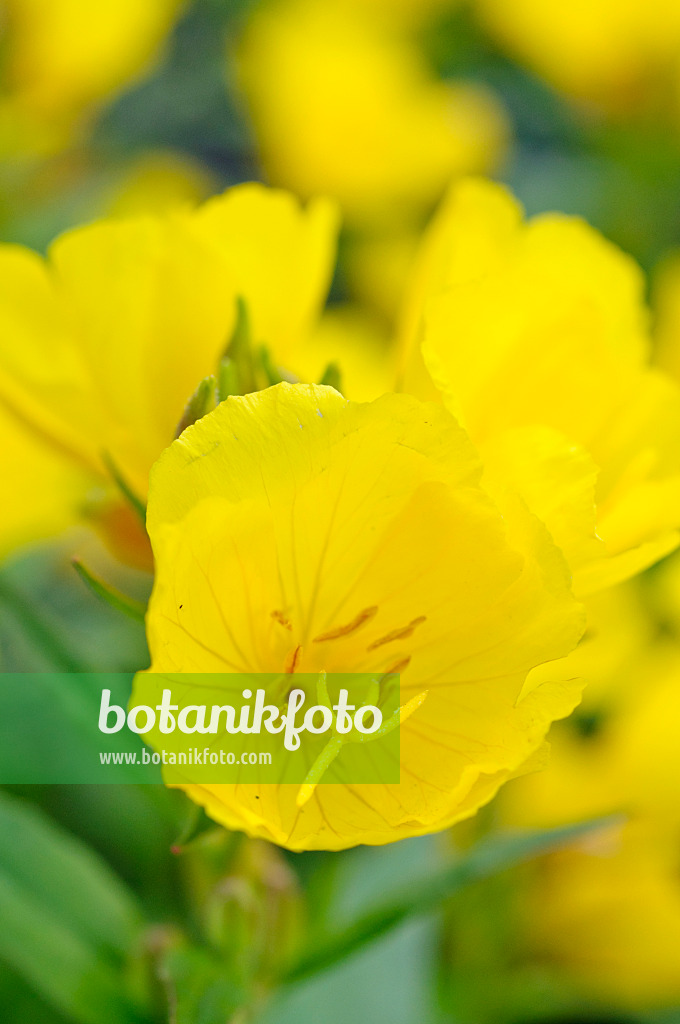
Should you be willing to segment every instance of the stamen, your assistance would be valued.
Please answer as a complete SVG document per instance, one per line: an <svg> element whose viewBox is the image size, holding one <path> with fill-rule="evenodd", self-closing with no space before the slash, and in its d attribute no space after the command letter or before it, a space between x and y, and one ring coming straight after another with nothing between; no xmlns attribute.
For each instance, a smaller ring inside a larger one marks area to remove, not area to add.
<svg viewBox="0 0 680 1024"><path fill-rule="evenodd" d="M406 670L411 661L411 656L407 656L398 661L386 671L386 675L396 675Z"/></svg>
<svg viewBox="0 0 680 1024"><path fill-rule="evenodd" d="M312 640L315 643L323 642L337 639L349 635L357 630L375 616L378 610L378 606L371 606L358 613L358 614L352 621L345 625L341 626L319 635Z"/></svg>
<svg viewBox="0 0 680 1024"><path fill-rule="evenodd" d="M405 639L411 636L418 625L426 621L426 616L420 616L413 620L406 626L392 631L384 636L373 642L367 647L367 651L372 651L383 645L391 642L395 640Z"/></svg>
<svg viewBox="0 0 680 1024"><path fill-rule="evenodd" d="M302 645L299 645L290 651L287 656L285 661L284 672L287 674L291 674L295 672L302 652Z"/></svg>
<svg viewBox="0 0 680 1024"><path fill-rule="evenodd" d="M271 612L271 618L282 626L287 630L292 631L292 625L290 621L284 614L282 611L276 609Z"/></svg>

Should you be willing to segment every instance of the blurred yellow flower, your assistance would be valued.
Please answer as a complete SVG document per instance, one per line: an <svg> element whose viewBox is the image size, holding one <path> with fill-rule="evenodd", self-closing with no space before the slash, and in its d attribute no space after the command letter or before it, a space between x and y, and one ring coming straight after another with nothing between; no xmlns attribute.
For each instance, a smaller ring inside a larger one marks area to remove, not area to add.
<svg viewBox="0 0 680 1024"><path fill-rule="evenodd" d="M305 806L296 806L297 786L188 786L190 795L221 823L296 849L338 849L361 843L378 844L443 828L472 814L510 777L533 764L551 721L570 713L579 696L575 682L522 689L532 666L562 656L576 644L582 629L582 612L571 595L565 564L540 524L517 502L498 509L480 487L481 465L466 436L444 409L401 395L388 395L370 404L353 404L329 387L283 384L242 398L231 398L191 427L163 454L151 476L148 521L157 573L147 621L153 672L400 672L402 704L427 690L425 701L401 726L401 784L392 786L318 786Z"/></svg>
<svg viewBox="0 0 680 1024"><path fill-rule="evenodd" d="M195 209L173 209L163 215L100 222L64 234L51 247L47 261L20 246L0 245L0 399L19 419L68 454L73 464L86 467L96 485L110 479L110 460L132 490L144 500L150 466L174 437L187 400L201 380L215 371L234 326L238 296L245 298L255 340L270 345L274 360L286 364L319 315L331 273L335 236L335 212L328 203L316 201L303 211L292 197L254 185L239 187ZM27 459L26 475L36 472Z"/></svg>
<svg viewBox="0 0 680 1024"><path fill-rule="evenodd" d="M481 19L491 33L516 56L558 88L574 97L613 112L620 112L657 104L660 94L672 102L675 84L680 74L680 7L675 0L574 0L567 4L545 2L541 0L474 0Z"/></svg>
<svg viewBox="0 0 680 1024"><path fill-rule="evenodd" d="M530 683L535 686L545 680L570 679L579 678L584 684L583 698L579 712L587 726L590 721L597 723L613 711L618 712L630 695L636 693L650 668L650 653L657 636L658 627L650 612L650 599L646 588L640 587L640 580L630 580L589 596L584 602L586 613L587 629L577 648L564 659L536 669L530 674ZM576 791L575 799L582 799Z"/></svg>
<svg viewBox="0 0 680 1024"><path fill-rule="evenodd" d="M415 43L394 27L393 19L377 18L374 4L347 3L340 0L285 0L256 9L247 26L238 51L239 75L253 119L263 163L271 180L307 197L322 193L339 199L346 217L353 225L375 227L390 223L413 223L440 195L453 174L487 171L496 164L503 149L507 131L505 118L496 100L478 85L439 82L431 73Z"/></svg>
<svg viewBox="0 0 680 1024"><path fill-rule="evenodd" d="M619 708L612 707L593 733L579 736L570 724L554 732L550 765L546 771L520 780L505 789L499 810L505 823L544 827L619 811L631 816L625 823L583 841L578 847L552 855L526 876L521 899L521 927L532 955L556 965L590 993L636 1008L672 1004L680 998L680 884L676 854L680 843L680 751L676 728L680 713L680 649L666 645L637 664L637 688L627 687Z"/></svg>
<svg viewBox="0 0 680 1024"><path fill-rule="evenodd" d="M3 440L3 508L0 533L0 559L12 553L18 548L35 541L51 537L71 526L78 510L84 510L92 487L91 478L84 468L77 465L58 446L52 445L10 414L0 404L0 430Z"/></svg>
<svg viewBox="0 0 680 1024"><path fill-rule="evenodd" d="M536 886L525 896L525 926L533 953L568 972L571 981L591 993L616 1004L639 1008L674 1005L680 997L680 887L677 876L677 843L664 842L645 828L627 827L621 836L605 836L588 848L559 854L542 866Z"/></svg>
<svg viewBox="0 0 680 1024"><path fill-rule="evenodd" d="M461 5L462 0L333 0L337 4L350 10L383 18L390 25L403 24L409 27L414 27L431 20L440 12L449 11Z"/></svg>
<svg viewBox="0 0 680 1024"><path fill-rule="evenodd" d="M107 216L125 217L163 213L177 205L195 205L204 200L215 191L214 181L207 170L186 156L167 151L152 151L141 154L119 168L113 167L112 181L99 199L100 212Z"/></svg>
<svg viewBox="0 0 680 1024"><path fill-rule="evenodd" d="M155 56L181 8L183 0L100 0L95 4L82 0L4 0L0 14L4 38L0 82L0 155L26 153L44 154L69 142L72 135L91 114L96 104L130 82L145 69Z"/></svg>
<svg viewBox="0 0 680 1024"><path fill-rule="evenodd" d="M632 260L579 219L548 213L524 223L520 206L503 187L480 180L467 180L453 187L426 237L405 308L402 331L402 387L429 398L438 390L481 451L490 481L518 488L531 509L544 521L568 559L579 594L587 594L633 575L676 547L680 522L680 393L671 379L649 366L650 342L642 273Z"/></svg>

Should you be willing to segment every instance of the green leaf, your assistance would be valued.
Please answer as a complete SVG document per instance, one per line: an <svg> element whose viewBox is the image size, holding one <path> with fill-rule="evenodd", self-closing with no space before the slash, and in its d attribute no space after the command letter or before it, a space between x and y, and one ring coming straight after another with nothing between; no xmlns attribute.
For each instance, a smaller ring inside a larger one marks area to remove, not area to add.
<svg viewBox="0 0 680 1024"><path fill-rule="evenodd" d="M77 652L71 649L70 643L53 627L43 609L35 601L16 586L6 575L0 578L0 604L5 605L10 613L21 625L24 631L34 644L45 656L54 669L74 673L91 671L92 665L86 658L81 658Z"/></svg>
<svg viewBox="0 0 680 1024"><path fill-rule="evenodd" d="M142 920L134 902L122 883L95 854L58 828L33 807L0 792L0 957L55 1008L83 1024L129 1024L146 1019L125 990L124 957L140 936Z"/></svg>
<svg viewBox="0 0 680 1024"><path fill-rule="evenodd" d="M282 979L291 983L328 968L391 930L410 918L426 914L437 908L442 902L471 884L565 845L597 829L610 825L616 819L608 818L576 825L546 830L530 830L503 835L481 843L440 871L420 882L413 884L403 896L363 915L343 930L317 942L300 956Z"/></svg>
<svg viewBox="0 0 680 1024"><path fill-rule="evenodd" d="M103 462L122 495L140 520L146 530L146 508L145 504L133 490L124 477L111 455L107 452L102 452L102 458Z"/></svg>
<svg viewBox="0 0 680 1024"><path fill-rule="evenodd" d="M78 559L74 558L71 563L78 575L93 593L111 607L138 622L145 623L146 608L141 602L129 597L96 576Z"/></svg>
<svg viewBox="0 0 680 1024"><path fill-rule="evenodd" d="M67 562L64 546L52 546L20 553L0 569L0 660L4 672L57 672L86 673L95 671L122 672L134 671L148 659L144 630L126 617L113 613L99 602L94 602L86 589L75 583ZM148 581L144 576L134 586L147 589ZM146 593L140 589L139 599L146 600Z"/></svg>
<svg viewBox="0 0 680 1024"><path fill-rule="evenodd" d="M33 989L28 986L24 980L0 961L0 1005L3 1009L3 1019L10 1024L19 1024L19 1022L30 1021L30 1024L64 1024L64 1016L52 1007L47 1005Z"/></svg>
<svg viewBox="0 0 680 1024"><path fill-rule="evenodd" d="M132 676L124 673L107 674L89 673L0 673L0 781L5 785L56 784L162 783L160 766L142 761L143 740L126 727L116 734L104 734L97 728L102 689L111 689L112 703L125 708L129 701ZM101 764L100 752L128 754L131 760L123 764Z"/></svg>

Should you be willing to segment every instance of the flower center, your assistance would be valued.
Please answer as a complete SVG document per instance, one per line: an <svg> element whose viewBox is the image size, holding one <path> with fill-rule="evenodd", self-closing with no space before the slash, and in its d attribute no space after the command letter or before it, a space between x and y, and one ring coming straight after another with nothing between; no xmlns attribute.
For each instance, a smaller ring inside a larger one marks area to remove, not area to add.
<svg viewBox="0 0 680 1024"><path fill-rule="evenodd" d="M314 672L332 665L330 671L341 672L374 673L379 676L398 674L407 668L413 655L401 646L402 641L410 639L428 617L421 615L376 636L363 643L357 635L372 623L379 611L378 605L372 605L361 610L348 622L325 630L314 637L306 651L300 642L293 642L292 635L284 657L283 672L287 674ZM287 633L300 635L287 611L276 609L271 612L271 618ZM345 644L339 649L340 644L348 639L352 641L349 650ZM393 645L400 645L396 651Z"/></svg>

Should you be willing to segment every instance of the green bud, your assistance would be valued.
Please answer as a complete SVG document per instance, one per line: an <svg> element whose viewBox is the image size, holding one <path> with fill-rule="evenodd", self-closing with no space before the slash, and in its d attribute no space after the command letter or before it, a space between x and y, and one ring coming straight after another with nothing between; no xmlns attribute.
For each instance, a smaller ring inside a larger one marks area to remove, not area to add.
<svg viewBox="0 0 680 1024"><path fill-rule="evenodd" d="M268 386L272 386L282 382L284 378L278 370L272 363L271 358L271 354L266 346L262 346L259 351L259 360L263 375L266 381Z"/></svg>
<svg viewBox="0 0 680 1024"><path fill-rule="evenodd" d="M219 880L206 901L204 921L208 940L237 968L241 984L267 988L290 959L300 943L302 924L302 900L297 878L279 851L265 843L251 840L242 844L238 854L228 873Z"/></svg>
<svg viewBox="0 0 680 1024"><path fill-rule="evenodd" d="M189 399L176 429L175 438L179 437L185 429L199 420L215 407L215 377L211 375L201 380L197 387Z"/></svg>
<svg viewBox="0 0 680 1024"><path fill-rule="evenodd" d="M237 366L233 360L226 355L221 361L218 368L217 378L218 382L217 389L217 399L218 403L223 401L231 395L237 395L241 394L241 387L240 378Z"/></svg>
<svg viewBox="0 0 680 1024"><path fill-rule="evenodd" d="M250 318L245 300L240 295L236 301L236 320L231 337L226 347L218 368L218 400L221 401L230 395L248 394L258 390L256 363L253 350Z"/></svg>

